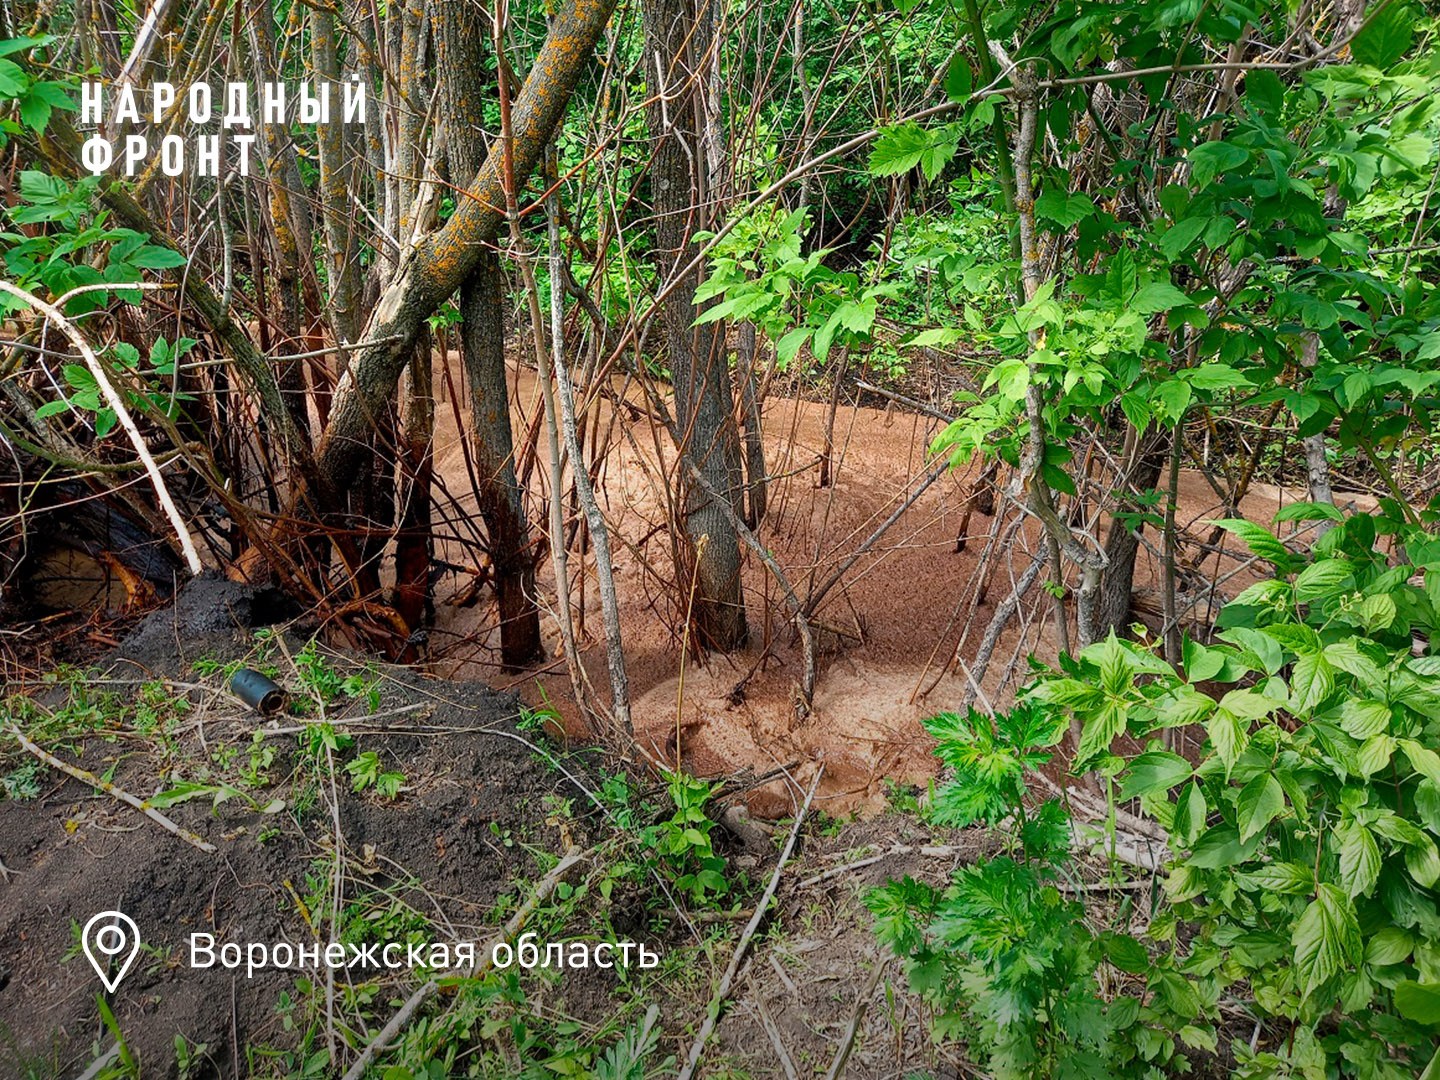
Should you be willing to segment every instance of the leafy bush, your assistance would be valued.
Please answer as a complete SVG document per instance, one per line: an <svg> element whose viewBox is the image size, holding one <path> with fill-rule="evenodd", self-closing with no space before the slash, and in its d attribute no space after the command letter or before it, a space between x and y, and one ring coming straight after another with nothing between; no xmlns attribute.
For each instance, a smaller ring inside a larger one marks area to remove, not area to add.
<svg viewBox="0 0 1440 1080"><path fill-rule="evenodd" d="M1243 988L1264 1030L1256 1048L1237 1042L1238 1076L1333 1075L1379 1078L1415 1077L1432 1061L1440 1019L1440 870L1440 754L1440 657L1430 655L1440 598L1440 543L1396 522L1356 515L1323 535L1308 565L1268 531L1246 521L1219 522L1278 572L1244 591L1220 613L1216 647L1185 643L1183 677L1142 647L1112 639L1086 649L1066 674L1041 680L1030 697L1075 715L1083 724L1079 763L1122 778L1119 799L1139 798L1143 812L1167 829L1174 858L1166 884L1167 906L1151 927L1153 937L1173 942L1185 926L1189 953L1233 992ZM1202 723L1209 738L1197 766L1151 739L1165 728ZM1137 756L1116 755L1114 742L1123 735L1152 742ZM1407 558L1392 567L1375 542L1387 532Z"/></svg>
<svg viewBox="0 0 1440 1080"><path fill-rule="evenodd" d="M1155 1075L1171 1053L1166 1030L1194 1048L1219 1049L1211 1026L1220 998L1241 1002L1254 1027L1229 1045L1236 1078L1396 1080L1440 1074L1440 851L1440 660L1432 646L1440 603L1440 542L1396 519L1357 515L1330 528L1305 561L1271 532L1245 521L1219 521L1276 571L1242 593L1219 614L1215 645L1184 641L1182 673L1160 659L1148 644L1108 638L1040 676L1008 715L939 716L927 724L953 777L935 791L927 812L937 824L1007 823L1008 854L958 870L947 890L894 881L871 897L881 939L907 959L911 980L942 1012L936 1035L965 1034L995 1076ZM1073 769L1097 773L1114 803L1138 799L1140 813L1166 830L1170 854L1161 901L1140 940L1088 926L1085 908L1061 894L1068 824L1058 803L1030 798L1025 777L1046 762L1072 716L1082 723ZM1143 996L1128 984L1106 1003L1095 980L1101 961L1146 977ZM1166 743L1165 732L1200 725L1207 737L1196 764ZM1339 516L1307 503L1286 517ZM1378 541L1404 555L1391 565Z"/></svg>
<svg viewBox="0 0 1440 1080"><path fill-rule="evenodd" d="M1156 1077L1178 1048L1166 1031L1178 1029L1190 1045L1213 1046L1213 1031L1191 1021L1202 1009L1202 990L1166 965L1153 965L1144 946L1123 930L1092 931L1084 903L1066 897L1072 825L1057 798L1036 803L1027 783L1047 761L1067 730L1062 713L1027 702L1012 711L994 716L942 714L925 724L938 743L936 753L953 775L933 792L927 813L935 824L961 826L980 822L1000 828L1006 852L957 869L948 887L938 888L907 878L875 890L868 899L881 941L904 959L911 987L936 1009L935 1037L965 1039L976 1062L997 1080L1073 1077ZM1107 962L1124 976L1155 971L1149 983L1106 1002L1098 975ZM1152 990L1143 1006L1138 990Z"/></svg>

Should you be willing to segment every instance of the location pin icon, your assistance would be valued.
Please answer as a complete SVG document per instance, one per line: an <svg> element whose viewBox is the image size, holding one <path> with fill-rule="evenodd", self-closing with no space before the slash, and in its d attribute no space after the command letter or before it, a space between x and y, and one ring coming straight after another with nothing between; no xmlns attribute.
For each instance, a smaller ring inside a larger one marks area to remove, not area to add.
<svg viewBox="0 0 1440 1080"><path fill-rule="evenodd" d="M108 991L113 994L135 959L140 943L138 927L130 917L122 912L113 910L99 913L91 917L83 929L81 942L83 951ZM112 972L109 966L113 962L118 963L118 968Z"/></svg>

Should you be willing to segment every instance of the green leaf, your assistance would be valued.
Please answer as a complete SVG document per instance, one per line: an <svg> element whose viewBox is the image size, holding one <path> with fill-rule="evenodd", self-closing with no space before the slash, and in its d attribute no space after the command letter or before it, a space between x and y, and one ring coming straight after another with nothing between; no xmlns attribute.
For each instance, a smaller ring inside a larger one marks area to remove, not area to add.
<svg viewBox="0 0 1440 1080"><path fill-rule="evenodd" d="M1241 519L1219 519L1208 522L1234 535L1244 543L1251 553L1273 564L1283 571L1287 571L1291 563L1291 555L1278 538L1267 530L1251 522Z"/></svg>
<svg viewBox="0 0 1440 1080"><path fill-rule="evenodd" d="M1440 835L1440 785L1426 777L1418 785L1415 794L1416 813L1431 832Z"/></svg>
<svg viewBox="0 0 1440 1080"><path fill-rule="evenodd" d="M1433 840L1421 833L1421 841L1407 846L1405 850L1405 860L1407 869L1413 879L1424 889L1431 889L1440 877L1440 854Z"/></svg>
<svg viewBox="0 0 1440 1080"><path fill-rule="evenodd" d="M1363 740L1388 730L1391 720L1391 709L1386 703L1371 699L1362 699L1348 698L1341 705L1341 728L1355 739Z"/></svg>
<svg viewBox="0 0 1440 1080"><path fill-rule="evenodd" d="M1440 788L1440 754L1411 739L1402 739L1399 744L1413 768L1439 790Z"/></svg>
<svg viewBox="0 0 1440 1080"><path fill-rule="evenodd" d="M1384 769L1390 764L1396 747L1396 740L1387 734L1376 734L1365 740L1357 753L1357 766L1362 776L1369 778Z"/></svg>
<svg viewBox="0 0 1440 1080"><path fill-rule="evenodd" d="M958 330L947 327L933 327L917 334L907 341L903 342L901 347L930 347L950 345L961 339L964 335Z"/></svg>
<svg viewBox="0 0 1440 1080"><path fill-rule="evenodd" d="M1194 843L1195 839L1205 829L1208 812L1208 808L1202 789L1198 783L1191 783L1177 804L1172 832L1180 842L1181 846L1187 846Z"/></svg>
<svg viewBox="0 0 1440 1080"><path fill-rule="evenodd" d="M1189 382L1179 378L1171 378L1154 387L1153 402L1157 411L1167 418L1172 425L1180 422L1191 400L1192 390Z"/></svg>
<svg viewBox="0 0 1440 1080"><path fill-rule="evenodd" d="M1345 967L1358 961L1362 953L1359 926L1351 900L1338 886L1322 882L1317 888L1317 895L1296 923L1292 939L1294 950L1293 962L1305 999L1309 997Z"/></svg>
<svg viewBox="0 0 1440 1080"><path fill-rule="evenodd" d="M1272 675L1278 672L1284 663L1284 651L1279 641L1269 634L1247 627L1237 627L1220 633L1218 637L1239 647L1242 651L1242 659L1248 664L1258 667L1268 675Z"/></svg>
<svg viewBox="0 0 1440 1080"><path fill-rule="evenodd" d="M1190 299L1185 292L1167 282L1151 282L1138 290L1130 304L1131 309L1139 314L1144 315L1168 311L1175 307L1188 304Z"/></svg>
<svg viewBox="0 0 1440 1080"><path fill-rule="evenodd" d="M1180 260L1184 255L1198 240L1206 225L1206 219L1202 217L1191 217L1183 219L1168 229L1159 237L1159 246L1166 258L1173 262Z"/></svg>
<svg viewBox="0 0 1440 1080"><path fill-rule="evenodd" d="M1088 196L1080 193L1068 194L1062 190L1053 188L1043 193L1034 203L1035 217L1051 220L1068 229L1095 212L1094 204Z"/></svg>
<svg viewBox="0 0 1440 1080"><path fill-rule="evenodd" d="M1187 637L1183 640L1182 653L1185 674L1188 681L1193 683L1208 680L1218 673L1224 666L1226 655L1221 649L1211 649Z"/></svg>
<svg viewBox="0 0 1440 1080"><path fill-rule="evenodd" d="M1187 156L1191 166L1191 178L1196 189L1205 187L1218 175L1235 170L1249 160L1249 151L1242 147L1223 141L1211 141L1192 148Z"/></svg>
<svg viewBox="0 0 1440 1080"><path fill-rule="evenodd" d="M1378 879L1381 867L1381 855L1373 835L1369 829L1357 824L1352 824L1337 834L1340 841L1339 864L1339 880L1347 895L1351 898L1362 895L1368 895L1373 889Z"/></svg>
<svg viewBox="0 0 1440 1080"><path fill-rule="evenodd" d="M911 121L883 130L873 145L868 168L872 175L881 177L905 173L917 166L930 142L924 130L915 122Z"/></svg>
<svg viewBox="0 0 1440 1080"><path fill-rule="evenodd" d="M52 115L52 104L44 93L36 93L34 89L18 100L18 109L22 123L38 133L44 133Z"/></svg>
<svg viewBox="0 0 1440 1080"><path fill-rule="evenodd" d="M1435 982L1423 983L1406 979L1397 985L1394 992L1394 1000L1396 1008L1404 1017L1418 1023L1433 1027L1440 1026L1440 983Z"/></svg>
<svg viewBox="0 0 1440 1080"><path fill-rule="evenodd" d="M1151 751L1138 756L1132 763L1118 797L1123 800L1146 794L1166 791L1187 780L1193 775L1193 766L1184 758L1176 754L1164 751Z"/></svg>
<svg viewBox="0 0 1440 1080"><path fill-rule="evenodd" d="M1228 365L1220 363L1204 363L1184 374L1193 387L1204 390L1218 390L1250 385L1250 381L1245 375Z"/></svg>
<svg viewBox="0 0 1440 1080"><path fill-rule="evenodd" d="M1254 777L1241 791L1236 802L1236 818L1242 843L1262 832L1284 809L1286 804L1283 789L1273 774L1266 772Z"/></svg>
<svg viewBox="0 0 1440 1080"><path fill-rule="evenodd" d="M1298 602L1309 603L1335 595L1353 577L1353 566L1345 559L1325 559L1307 566L1297 577L1295 582L1296 590L1295 597Z"/></svg>
<svg viewBox="0 0 1440 1080"><path fill-rule="evenodd" d="M22 69L12 61L0 59L0 98L15 98L24 93L29 84L29 80Z"/></svg>
<svg viewBox="0 0 1440 1080"><path fill-rule="evenodd" d="M0 42L0 56L7 56L19 51L27 51L37 48L42 48L53 43L58 39L54 34L46 34L37 36L26 36L11 38Z"/></svg>
<svg viewBox="0 0 1440 1080"><path fill-rule="evenodd" d="M187 259L177 251L156 245L147 244L138 249L128 260L131 265L141 269L165 269L185 265Z"/></svg>
<svg viewBox="0 0 1440 1080"><path fill-rule="evenodd" d="M1091 761L1101 754L1109 752L1112 742L1125 729L1126 715L1124 709L1113 703L1105 703L1095 716L1085 722L1076 754L1075 764L1079 765Z"/></svg>
<svg viewBox="0 0 1440 1080"><path fill-rule="evenodd" d="M1121 971L1133 975L1145 974L1153 966L1145 946L1128 934L1106 932L1100 936L1100 944L1107 959Z"/></svg>
<svg viewBox="0 0 1440 1080"><path fill-rule="evenodd" d="M789 332L782 337L776 345L777 366L783 371L791 363L801 347L810 336L811 332L810 327L800 327Z"/></svg>
<svg viewBox="0 0 1440 1080"><path fill-rule="evenodd" d="M1306 651L1298 657L1292 670L1290 710L1296 714L1306 713L1315 708L1333 692L1334 686L1333 668L1321 651Z"/></svg>
<svg viewBox="0 0 1440 1080"><path fill-rule="evenodd" d="M1397 615L1397 610L1394 600L1388 595L1382 593L1366 597L1361 603L1358 614L1366 630L1371 633L1387 629L1394 621Z"/></svg>
<svg viewBox="0 0 1440 1080"><path fill-rule="evenodd" d="M1344 517L1340 510L1330 503L1298 502L1287 505L1274 515L1274 522L1296 521L1327 520L1343 522Z"/></svg>
<svg viewBox="0 0 1440 1080"><path fill-rule="evenodd" d="M1392 3L1378 11L1351 43L1351 53L1357 61L1382 69L1388 68L1407 52L1413 39L1415 16L1406 4Z"/></svg>
<svg viewBox="0 0 1440 1080"><path fill-rule="evenodd" d="M973 77L968 62L962 54L957 53L952 60L946 76L945 87L946 93L951 101L963 101L969 98L973 90Z"/></svg>
<svg viewBox="0 0 1440 1080"><path fill-rule="evenodd" d="M1279 707L1279 703L1254 689L1241 689L1227 692L1219 703L1221 709L1248 720L1258 720L1267 716Z"/></svg>
<svg viewBox="0 0 1440 1080"><path fill-rule="evenodd" d="M1377 966L1387 966L1405 962L1413 954L1415 941L1411 934L1398 926L1386 926L1368 939L1365 950L1365 962Z"/></svg>
<svg viewBox="0 0 1440 1080"><path fill-rule="evenodd" d="M1243 884L1254 890L1285 895L1306 895L1314 890L1315 880L1312 868L1293 862L1268 863L1253 871L1239 875Z"/></svg>
<svg viewBox="0 0 1440 1080"><path fill-rule="evenodd" d="M1202 869L1227 869L1251 857L1255 847L1254 843L1247 844L1241 841L1238 832L1233 826L1219 825L1208 830L1196 843L1186 864Z"/></svg>
<svg viewBox="0 0 1440 1080"><path fill-rule="evenodd" d="M1228 774L1248 744L1249 723L1224 708L1217 710L1206 726L1208 735L1217 755L1225 766Z"/></svg>

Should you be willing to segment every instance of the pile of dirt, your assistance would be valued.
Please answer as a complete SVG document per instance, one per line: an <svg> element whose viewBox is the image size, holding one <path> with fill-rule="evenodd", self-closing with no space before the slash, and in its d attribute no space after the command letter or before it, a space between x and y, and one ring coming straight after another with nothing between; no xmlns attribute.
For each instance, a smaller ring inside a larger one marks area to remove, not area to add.
<svg viewBox="0 0 1440 1080"><path fill-rule="evenodd" d="M145 947L110 1001L122 1033L150 1077L176 1074L176 1037L205 1046L216 1075L237 1075L233 1059L247 1047L294 1042L277 1007L295 987L295 973L189 969L189 935L213 934L217 942L313 943L329 930L311 925L309 907L333 863L336 824L329 795L294 780L298 721L284 716L263 722L220 693L220 676L197 677L191 663L206 652L218 662L254 652L253 627L285 613L264 591L213 580L191 583L173 607L148 616L86 688L134 695L137 676L193 680L192 706L159 742L116 729L51 745L57 755L143 798L253 745L276 751L266 771L277 783L212 806L208 797L181 803L164 812L220 849L213 855L197 849L110 795L49 769L37 797L0 803L0 1075L76 1075L115 1041L99 1024L95 997L102 985L78 948L78 930L94 913L115 908L138 924ZM583 819L555 814L549 796L585 805L579 789L526 745L536 735L517 732L518 700L477 684L433 681L408 673L374 670L376 697L338 700L328 719L355 739L346 756L375 751L383 768L403 773L405 784L396 801L350 790L349 776L337 769L333 790L346 864L346 913L382 908L412 909L462 941L486 940L494 931L496 901L539 873L526 845L551 853L585 841ZM0 750L0 774L33 762L8 736ZM279 813L264 805L277 794L287 799ZM43 696L56 707L58 690Z"/></svg>

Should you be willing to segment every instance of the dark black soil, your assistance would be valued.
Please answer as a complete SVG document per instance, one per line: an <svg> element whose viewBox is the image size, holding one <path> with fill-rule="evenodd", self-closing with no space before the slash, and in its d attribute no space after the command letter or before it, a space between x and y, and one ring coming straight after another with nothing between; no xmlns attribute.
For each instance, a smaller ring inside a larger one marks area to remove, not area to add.
<svg viewBox="0 0 1440 1080"><path fill-rule="evenodd" d="M302 899L324 880L333 849L334 824L328 801L292 779L297 736L280 732L264 739L278 751L269 771L276 787L251 792L260 804L283 796L285 809L266 815L238 797L215 808L204 798L177 805L165 813L219 847L218 854L202 853L117 799L50 769L36 798L0 801L0 858L9 873L0 880L0 1076L76 1076L116 1041L99 1021L100 982L77 947L78 930L94 912L118 908L136 920L145 946L109 1004L146 1078L177 1075L175 1038L205 1045L209 1061L191 1077L251 1075L243 1047L293 1042L276 1007L295 988L295 972L257 974L189 967L189 935L211 933L218 942L316 942ZM485 940L497 926L496 901L539 872L525 845L553 853L586 839L545 797L582 800L577 788L515 737L519 701L476 684L443 682L385 670L377 703L342 698L335 703L336 729L356 732L347 756L374 750L385 768L403 772L407 785L395 802L350 791L341 772L337 799L347 867L346 901L356 909L399 902L468 941ZM201 682L192 665L197 656L243 657L255 647L252 628L291 614L276 596L228 582L202 579L185 588L174 606L148 616L100 669L112 679L169 678ZM110 732L50 748L58 755L144 798L163 787L165 770L212 761L220 745L247 747L261 719L218 694L220 676L211 674L167 752L130 734ZM0 735L0 775L30 761L10 737ZM295 727L300 721L284 715L262 726Z"/></svg>

